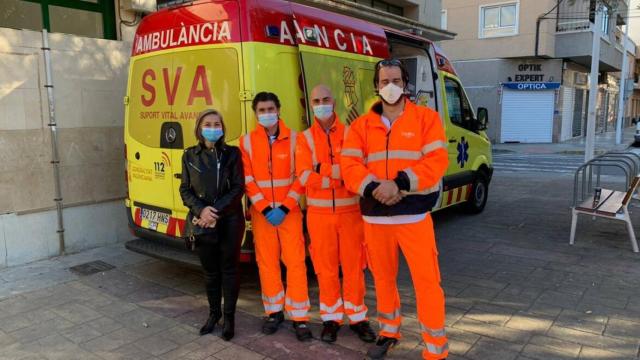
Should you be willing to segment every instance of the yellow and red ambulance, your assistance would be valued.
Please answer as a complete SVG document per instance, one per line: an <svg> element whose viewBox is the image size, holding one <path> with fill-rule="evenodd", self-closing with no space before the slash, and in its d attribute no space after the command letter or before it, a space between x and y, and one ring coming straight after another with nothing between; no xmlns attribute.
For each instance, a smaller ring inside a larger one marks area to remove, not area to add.
<svg viewBox="0 0 640 360"><path fill-rule="evenodd" d="M438 110L445 126L449 142L450 167L444 180L438 208L464 203L470 211L479 212L485 207L492 171L491 144L485 132L487 121L486 108L474 111L449 60L432 42L425 38L343 15L283 0L201 0L160 10L144 18L138 27L133 44L125 104L125 144L127 192L125 203L131 232L139 238L126 244L129 249L154 256L188 262L180 250L187 208L183 206L179 191L183 149L196 143L193 130L197 113L208 108L215 108L223 114L226 126L226 139L233 143L256 126L250 102L258 91L276 92L282 103L281 116L292 129L303 130L310 125L311 117L307 90L322 82L333 90L336 100L336 111L348 124L366 111L377 99L372 82L375 62L386 57L401 58L410 71L409 90L414 101ZM242 259L249 260L252 246L250 236L246 236Z"/></svg>

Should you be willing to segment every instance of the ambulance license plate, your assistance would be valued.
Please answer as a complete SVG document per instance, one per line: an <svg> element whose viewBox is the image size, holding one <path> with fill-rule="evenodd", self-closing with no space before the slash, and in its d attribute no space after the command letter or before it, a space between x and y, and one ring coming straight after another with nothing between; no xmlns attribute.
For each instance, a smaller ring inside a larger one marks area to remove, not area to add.
<svg viewBox="0 0 640 360"><path fill-rule="evenodd" d="M150 222L154 228L153 224L159 224L158 223L166 225L169 223L169 219L170 215L168 214L144 208L141 208L141 218Z"/></svg>

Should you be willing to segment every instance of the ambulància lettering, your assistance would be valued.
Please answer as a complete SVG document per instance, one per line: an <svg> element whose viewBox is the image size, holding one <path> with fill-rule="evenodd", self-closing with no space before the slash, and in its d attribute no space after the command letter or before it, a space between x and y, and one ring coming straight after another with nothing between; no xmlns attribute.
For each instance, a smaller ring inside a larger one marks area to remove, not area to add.
<svg viewBox="0 0 640 360"><path fill-rule="evenodd" d="M333 43L336 49L343 51L373 55L372 49L366 36L364 35L357 35L351 32L346 33L340 29L335 29L332 34L328 32L325 26L319 26L315 23L313 27L305 28L305 32L302 31L297 21L293 19L293 23L295 30L295 37L301 44L306 44L308 38L315 38L316 45L327 48L334 48ZM288 42L291 46L295 44L294 38L287 22L283 20L281 23L280 34L280 43ZM313 32L309 35L307 31Z"/></svg>
<svg viewBox="0 0 640 360"><path fill-rule="evenodd" d="M214 42L231 41L231 34L229 21L222 21L220 22L210 22L186 26L182 23L180 29L169 29L157 32L153 32L142 36L135 35L134 46L136 53L141 53L161 49L179 46Z"/></svg>

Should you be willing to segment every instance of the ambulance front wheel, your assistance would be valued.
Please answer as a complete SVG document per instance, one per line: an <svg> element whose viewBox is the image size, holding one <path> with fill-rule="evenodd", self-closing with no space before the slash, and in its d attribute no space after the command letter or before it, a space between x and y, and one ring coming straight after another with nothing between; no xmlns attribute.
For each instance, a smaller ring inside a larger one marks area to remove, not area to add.
<svg viewBox="0 0 640 360"><path fill-rule="evenodd" d="M481 213L485 208L488 196L488 180L486 175L481 171L479 171L476 176L473 185L471 194L465 205L466 209L469 213L476 214Z"/></svg>

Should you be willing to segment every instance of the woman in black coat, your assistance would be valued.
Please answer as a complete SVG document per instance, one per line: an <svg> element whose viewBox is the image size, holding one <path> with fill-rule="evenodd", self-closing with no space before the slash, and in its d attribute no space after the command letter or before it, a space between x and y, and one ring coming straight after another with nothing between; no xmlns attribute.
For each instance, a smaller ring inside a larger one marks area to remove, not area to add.
<svg viewBox="0 0 640 360"><path fill-rule="evenodd" d="M228 342L234 335L234 317L239 289L238 266L241 242L244 236L245 222L241 200L244 192L244 177L240 151L238 147L227 145L224 139L225 128L222 115L215 110L205 110L197 118L195 132L198 144L185 150L182 160L182 174L180 192L184 205L190 209L185 234L194 236L197 250L204 270L207 296L210 310L208 319L200 331L201 335L211 333L224 314L222 338ZM224 312L220 305L224 294Z"/></svg>

